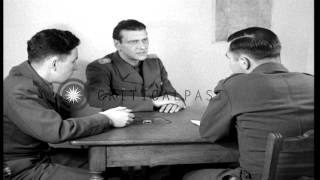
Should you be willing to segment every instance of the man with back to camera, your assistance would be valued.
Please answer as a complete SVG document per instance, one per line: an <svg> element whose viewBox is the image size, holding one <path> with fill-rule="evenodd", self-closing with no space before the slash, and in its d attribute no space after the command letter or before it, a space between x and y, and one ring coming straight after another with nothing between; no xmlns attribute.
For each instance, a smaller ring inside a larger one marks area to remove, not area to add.
<svg viewBox="0 0 320 180"><path fill-rule="evenodd" d="M251 27L234 33L228 37L229 49L226 54L230 63L230 67L234 74L227 78L219 82L215 89L216 96L211 99L207 108L202 117L199 131L201 136L213 142L232 136L236 131L239 146L240 158L240 167L232 170L228 169L207 169L190 172L184 176L184 180L243 179L260 180L264 163L264 157L267 137L270 132L280 132L285 137L301 135L307 131L314 128L314 77L308 74L293 72L289 72L280 62L280 55L281 45L277 36L271 31L267 29L258 27Z"/></svg>
<svg viewBox="0 0 320 180"><path fill-rule="evenodd" d="M78 58L77 47L81 41L70 32L54 29L46 29L35 34L27 43L28 56L28 60L12 68L9 74L4 81L4 111L3 116L4 136L3 161L4 175L12 179L55 179L59 180L66 179L85 180L89 179L89 175L88 170L80 169L88 166L87 151L79 149L56 149L49 146L48 143L59 143L78 138L98 134L104 132L111 127L124 127L133 121L134 116L129 109L123 107L119 107L100 112L96 114L79 118L71 118L69 109L63 102L62 97L54 93L52 83L62 83L66 81L76 69L76 62Z"/></svg>
<svg viewBox="0 0 320 180"><path fill-rule="evenodd" d="M148 50L149 42L146 27L143 23L132 19L120 21L113 31L114 44L117 50L116 52L107 55L100 59L96 60L88 65L86 69L87 83L86 89L89 105L105 109L121 105L136 111L152 111L156 108L160 112L171 113L176 112L185 107L184 99L175 90L168 79L167 73L160 59L155 55L148 55Z"/></svg>

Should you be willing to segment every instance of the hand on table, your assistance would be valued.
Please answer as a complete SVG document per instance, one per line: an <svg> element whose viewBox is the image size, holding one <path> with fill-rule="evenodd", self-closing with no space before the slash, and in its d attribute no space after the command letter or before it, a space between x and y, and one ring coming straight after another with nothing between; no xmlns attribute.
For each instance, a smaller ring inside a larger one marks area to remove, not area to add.
<svg viewBox="0 0 320 180"><path fill-rule="evenodd" d="M111 121L112 126L117 127L123 127L130 124L133 120L134 116L134 114L130 112L132 112L132 110L128 109L125 107L119 107L109 109L105 111L99 113L104 115L108 117Z"/></svg>
<svg viewBox="0 0 320 180"><path fill-rule="evenodd" d="M169 95L166 95L158 97L153 100L155 106L160 108L159 112L170 113L178 112L181 109L185 108L186 106L184 102L179 98Z"/></svg>

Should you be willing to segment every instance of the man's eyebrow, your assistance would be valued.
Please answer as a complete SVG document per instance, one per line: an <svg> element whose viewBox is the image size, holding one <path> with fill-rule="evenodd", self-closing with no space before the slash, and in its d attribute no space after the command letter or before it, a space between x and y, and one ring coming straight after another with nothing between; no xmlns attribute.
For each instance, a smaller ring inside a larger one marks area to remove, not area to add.
<svg viewBox="0 0 320 180"><path fill-rule="evenodd" d="M128 40L128 42L135 42L140 40L134 39L132 40Z"/></svg>

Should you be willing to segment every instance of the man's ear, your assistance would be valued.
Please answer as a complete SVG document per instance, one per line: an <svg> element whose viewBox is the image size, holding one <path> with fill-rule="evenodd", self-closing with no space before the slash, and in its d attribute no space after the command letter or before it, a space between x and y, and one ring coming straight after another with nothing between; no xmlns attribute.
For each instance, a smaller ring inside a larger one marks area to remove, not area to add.
<svg viewBox="0 0 320 180"><path fill-rule="evenodd" d="M114 38L113 42L114 40L114 45L117 50L119 50L119 48L120 44L121 44L119 40L115 40Z"/></svg>
<svg viewBox="0 0 320 180"><path fill-rule="evenodd" d="M57 69L57 65L58 57L56 56L51 56L50 58L49 56L48 62L50 66L50 69L53 69L55 72Z"/></svg>
<svg viewBox="0 0 320 180"><path fill-rule="evenodd" d="M249 70L251 65L251 62L249 57L242 55L239 57L239 62L241 67L246 70Z"/></svg>

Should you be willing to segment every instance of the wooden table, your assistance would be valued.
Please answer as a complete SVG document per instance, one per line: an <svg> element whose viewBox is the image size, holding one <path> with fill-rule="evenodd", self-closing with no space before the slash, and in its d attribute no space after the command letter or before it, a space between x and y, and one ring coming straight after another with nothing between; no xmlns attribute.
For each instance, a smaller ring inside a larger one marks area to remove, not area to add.
<svg viewBox="0 0 320 180"><path fill-rule="evenodd" d="M237 145L232 143L218 144L212 144L205 140L200 138L198 127L190 122L191 119L200 119L201 113L192 111L190 108L176 113L170 114L155 112L135 113L137 121L125 128L115 128L105 133L71 141L71 144L77 146L89 146L89 168L92 175L90 179L93 180L104 179L99 175L108 167L146 166L182 164L210 163L225 162L237 162L239 155ZM149 119L153 122L148 125Z"/></svg>

